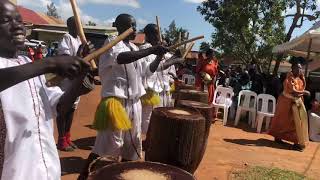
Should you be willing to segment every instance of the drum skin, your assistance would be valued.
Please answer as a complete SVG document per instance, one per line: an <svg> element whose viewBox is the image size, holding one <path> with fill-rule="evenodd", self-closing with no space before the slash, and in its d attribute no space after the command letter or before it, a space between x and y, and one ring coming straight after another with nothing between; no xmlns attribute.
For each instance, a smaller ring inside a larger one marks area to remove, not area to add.
<svg viewBox="0 0 320 180"><path fill-rule="evenodd" d="M187 172L179 168L164 164L152 162L127 162L123 163L117 163L103 167L88 177L88 180L123 180L121 179L120 178L120 174L126 171L133 170L150 170L150 171L163 174L167 176L172 180L195 180L194 176Z"/></svg>

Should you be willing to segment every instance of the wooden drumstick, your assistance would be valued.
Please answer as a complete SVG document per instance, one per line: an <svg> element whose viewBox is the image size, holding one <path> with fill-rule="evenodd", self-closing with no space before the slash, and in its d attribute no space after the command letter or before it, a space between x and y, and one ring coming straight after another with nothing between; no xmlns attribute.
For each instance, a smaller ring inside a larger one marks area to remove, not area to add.
<svg viewBox="0 0 320 180"><path fill-rule="evenodd" d="M122 33L121 35L117 36L114 40L95 51L84 58L84 60L88 62L98 57L109 50L110 49L121 41L126 38L131 34L134 32L133 28L129 28L129 29ZM46 86L51 86L56 84L65 78L61 77L62 76L54 76L54 77L48 80L46 84L48 85Z"/></svg>
<svg viewBox="0 0 320 180"><path fill-rule="evenodd" d="M70 0L70 1L72 8L76 24L78 33L80 37L82 44L87 44L87 40L83 29L78 9L76 2L76 0ZM96 69L97 67L95 62L93 58L92 60L91 58L90 63L92 67L92 68Z"/></svg>
<svg viewBox="0 0 320 180"><path fill-rule="evenodd" d="M161 32L160 21L158 16L156 16L156 21L158 32L158 34L160 42L161 44L163 42Z"/></svg>
<svg viewBox="0 0 320 180"><path fill-rule="evenodd" d="M129 28L129 29L122 33L122 34L118 36L112 41L106 45L90 54L84 58L84 60L89 61L89 60L97 57L108 51L110 49L121 41L128 37L128 36L134 32L133 28Z"/></svg>
<svg viewBox="0 0 320 180"><path fill-rule="evenodd" d="M204 38L203 34L202 36L198 36L182 42L180 43L178 43L169 47L170 50L173 50L183 45L187 44L191 42L193 42L197 40L202 39Z"/></svg>
<svg viewBox="0 0 320 180"><path fill-rule="evenodd" d="M191 51L195 43L196 42L194 42L190 43L190 44L186 50L182 58L185 59L190 51Z"/></svg>

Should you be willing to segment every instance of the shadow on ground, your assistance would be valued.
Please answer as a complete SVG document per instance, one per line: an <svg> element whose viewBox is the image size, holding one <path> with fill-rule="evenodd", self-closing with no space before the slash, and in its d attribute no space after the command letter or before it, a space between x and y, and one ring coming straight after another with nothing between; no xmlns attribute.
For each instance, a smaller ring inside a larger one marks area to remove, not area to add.
<svg viewBox="0 0 320 180"><path fill-rule="evenodd" d="M90 129L95 130L92 125L88 124L90 125L86 125L83 127L86 127Z"/></svg>
<svg viewBox="0 0 320 180"><path fill-rule="evenodd" d="M76 174L80 173L80 172L83 167L86 160L80 157L77 157L73 156L71 157L66 157L60 158L61 168L62 176L72 174Z"/></svg>
<svg viewBox="0 0 320 180"><path fill-rule="evenodd" d="M95 135L94 137L90 137L78 139L74 141L73 142L77 145L79 149L86 150L92 150L93 145L94 147L95 139Z"/></svg>
<svg viewBox="0 0 320 180"><path fill-rule="evenodd" d="M260 139L255 140L241 139L224 139L225 142L233 143L235 144L247 146L267 147L275 148L278 149L291 150L291 144L287 143L281 144L275 143L275 142L271 140L265 139L260 138Z"/></svg>

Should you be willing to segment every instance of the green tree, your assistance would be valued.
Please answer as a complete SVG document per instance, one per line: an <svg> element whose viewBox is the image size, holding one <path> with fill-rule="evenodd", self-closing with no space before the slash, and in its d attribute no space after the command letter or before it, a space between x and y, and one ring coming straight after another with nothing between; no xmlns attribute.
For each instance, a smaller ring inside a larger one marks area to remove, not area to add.
<svg viewBox="0 0 320 180"><path fill-rule="evenodd" d="M88 22L86 25L89 26L96 26L97 24L95 22L89 21Z"/></svg>
<svg viewBox="0 0 320 180"><path fill-rule="evenodd" d="M220 52L229 56L233 57L237 60L245 64L252 62L255 62L259 64L267 64L268 58L272 53L272 47L282 42L285 38L285 31L284 18L282 17L282 13L285 8L285 3L281 1L261 0L209 0L204 2L198 7L198 11L203 15L205 20L212 24L215 29L212 35L212 46Z"/></svg>
<svg viewBox="0 0 320 180"><path fill-rule="evenodd" d="M179 34L181 34L181 41L187 40L186 39L186 37L188 32L187 30L182 28L183 27L177 27L175 21L173 20L169 26L167 30L166 28L164 31L164 37L168 43L172 45L172 44L176 44L178 42L179 38Z"/></svg>
<svg viewBox="0 0 320 180"><path fill-rule="evenodd" d="M59 19L60 17L57 11L57 9L54 3L53 2L49 5L47 5L47 13L45 13L49 16L54 17Z"/></svg>
<svg viewBox="0 0 320 180"><path fill-rule="evenodd" d="M207 42L201 42L199 49L201 52L206 52L207 50L211 48L209 43Z"/></svg>
<svg viewBox="0 0 320 180"><path fill-rule="evenodd" d="M291 40L293 32L298 28L301 28L306 20L309 21L314 21L318 19L319 17L319 11L317 11L318 6L317 5L317 0L283 0L286 4L286 9L291 9L290 13L285 13L287 14L283 17L285 18L289 18L290 21L291 19L291 25L290 23L289 29L283 42L287 42ZM273 74L277 74L281 60L283 60L284 55L279 55L277 58L277 62L274 69Z"/></svg>

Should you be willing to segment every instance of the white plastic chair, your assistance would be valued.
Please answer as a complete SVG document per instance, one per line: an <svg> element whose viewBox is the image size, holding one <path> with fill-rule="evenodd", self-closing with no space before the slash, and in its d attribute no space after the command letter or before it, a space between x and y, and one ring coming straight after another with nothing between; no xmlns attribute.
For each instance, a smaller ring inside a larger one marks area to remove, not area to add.
<svg viewBox="0 0 320 180"><path fill-rule="evenodd" d="M255 92L248 90L243 90L239 92L238 103L238 105L236 115L235 124L233 125L237 126L239 122L242 112L249 112L249 125L251 122L251 126L254 128L255 127L256 109L256 105L257 95ZM242 99L243 96L243 101L241 101Z"/></svg>
<svg viewBox="0 0 320 180"><path fill-rule="evenodd" d="M311 140L315 142L320 142L320 117L315 113L310 113L309 116L309 131L310 129L309 135Z"/></svg>
<svg viewBox="0 0 320 180"><path fill-rule="evenodd" d="M213 103L212 103L215 108L215 114L217 114L218 110L221 108L223 108L224 112L223 121L223 125L225 125L227 124L228 116L229 109L232 103L232 98L234 95L234 93L232 89L231 88L221 87L223 86L218 86L214 93Z"/></svg>
<svg viewBox="0 0 320 180"><path fill-rule="evenodd" d="M195 76L191 75L189 75L188 80L188 84L190 85L194 85L195 83Z"/></svg>
<svg viewBox="0 0 320 180"><path fill-rule="evenodd" d="M264 118L266 118L266 130L268 130L271 119L274 115L276 106L276 100L274 96L266 94L260 94L259 96L258 94L257 101L258 105L257 106L257 116L256 120L257 128L257 132L260 133L261 131L262 126ZM272 109L269 109L269 102L273 103L272 104ZM260 101L261 103L261 109L260 106Z"/></svg>
<svg viewBox="0 0 320 180"><path fill-rule="evenodd" d="M182 81L186 84L190 83L189 82L189 75L187 74L183 74L182 79Z"/></svg>

